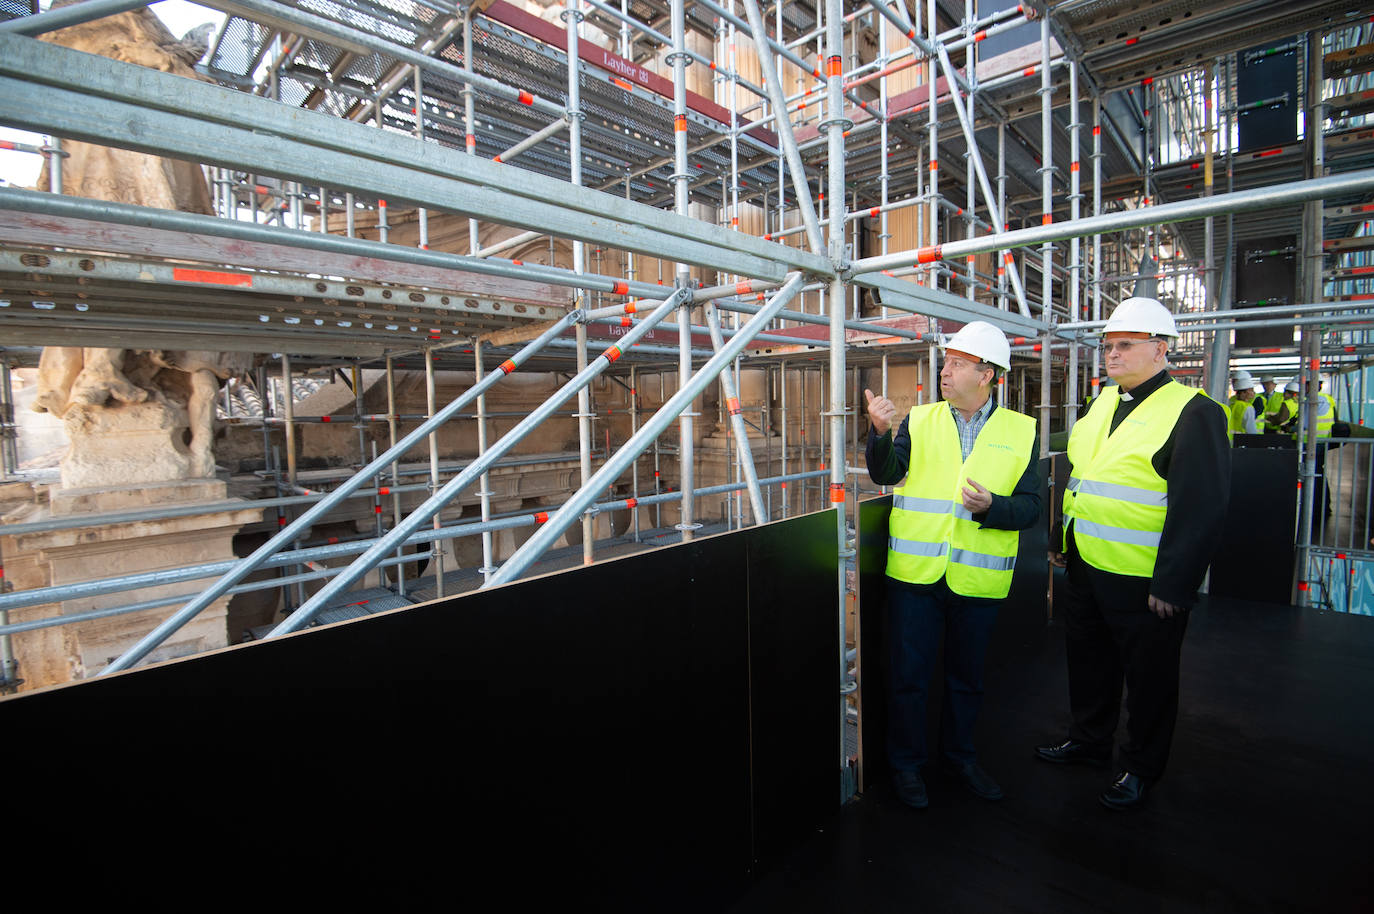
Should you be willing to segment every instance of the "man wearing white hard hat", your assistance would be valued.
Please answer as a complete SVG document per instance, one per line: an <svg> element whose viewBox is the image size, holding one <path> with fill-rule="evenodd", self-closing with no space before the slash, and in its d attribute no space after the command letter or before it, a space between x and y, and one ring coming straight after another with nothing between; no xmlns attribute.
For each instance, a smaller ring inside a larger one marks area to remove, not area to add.
<svg viewBox="0 0 1374 914"><path fill-rule="evenodd" d="M1300 388L1299 383L1295 380L1287 383L1281 393L1281 398L1276 408L1266 414L1265 421L1266 429L1277 432L1296 434L1296 426L1300 408L1298 400L1298 395Z"/></svg>
<svg viewBox="0 0 1374 914"><path fill-rule="evenodd" d="M1041 514L1035 420L994 402L998 377L1010 367L1010 347L1001 329L977 320L967 324L946 341L939 385L944 401L914 406L896 428L897 409L890 399L865 391L871 424L866 455L869 476L879 485L897 485L889 522L888 579L888 707L887 758L898 797L908 805L923 809L929 802L922 770L930 759L926 733L928 684L943 646L945 681L938 750L945 771L980 799L997 800L1003 796L1000 786L979 766L971 737L982 700L985 654L1000 603L1010 590L1020 532L1033 526Z"/></svg>
<svg viewBox="0 0 1374 914"><path fill-rule="evenodd" d="M1106 389L1074 427L1066 445L1071 474L1062 502L1062 554L1052 557L1066 566L1065 585L1055 590L1055 608L1065 619L1071 724L1066 741L1035 749L1040 760L1056 763L1109 764L1125 691L1126 738L1119 748L1117 773L1099 799L1109 809L1137 807L1163 774L1170 751L1179 703L1179 657L1190 609L1222 533L1230 482L1226 410L1202 392L1172 381L1166 369L1168 346L1178 335L1172 314L1156 300L1136 297L1119 303L1103 330L1106 369L1118 386Z"/></svg>
<svg viewBox="0 0 1374 914"><path fill-rule="evenodd" d="M1228 435L1233 439L1235 434L1259 434L1254 404L1256 398L1255 383L1247 371L1239 370L1232 374L1232 386L1234 394L1230 402L1228 421Z"/></svg>
<svg viewBox="0 0 1374 914"><path fill-rule="evenodd" d="M1282 402L1284 394L1283 390L1277 388L1276 378L1269 373L1260 377L1263 393L1256 396L1257 411L1262 417L1277 410ZM1262 420L1261 425L1261 431L1271 431Z"/></svg>

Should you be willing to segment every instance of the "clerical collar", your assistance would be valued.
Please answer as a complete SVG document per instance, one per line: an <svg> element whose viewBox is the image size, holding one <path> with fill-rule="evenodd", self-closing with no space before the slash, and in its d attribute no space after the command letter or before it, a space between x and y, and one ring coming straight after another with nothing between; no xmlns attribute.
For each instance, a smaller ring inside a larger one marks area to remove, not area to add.
<svg viewBox="0 0 1374 914"><path fill-rule="evenodd" d="M1170 379L1166 369L1161 369L1158 373L1129 391L1121 387L1119 399L1123 402L1129 402L1139 399L1144 399Z"/></svg>

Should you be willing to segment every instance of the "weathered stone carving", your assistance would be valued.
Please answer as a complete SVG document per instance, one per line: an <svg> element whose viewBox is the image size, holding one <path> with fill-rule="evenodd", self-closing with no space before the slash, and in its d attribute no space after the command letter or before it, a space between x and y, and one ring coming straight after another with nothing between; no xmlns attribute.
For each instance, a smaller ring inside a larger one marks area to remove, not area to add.
<svg viewBox="0 0 1374 914"><path fill-rule="evenodd" d="M63 488L133 485L213 476L214 403L220 380L244 373L251 367L251 357L235 353L59 347L45 347L40 360L39 391L32 408L63 418L71 445L62 465ZM212 215L210 189L200 165L124 150L68 141L63 146L62 192L73 195ZM200 78L191 67L204 51L204 36L198 29L177 41L150 10L143 8L53 32L43 39L71 48L191 78ZM49 186L46 167L39 186Z"/></svg>
<svg viewBox="0 0 1374 914"><path fill-rule="evenodd" d="M99 485L125 485L215 476L213 449L215 402L221 380L245 374L252 366L252 355L206 351L135 350L62 347L46 347L39 360L39 390L32 407L37 411L47 411L63 419L72 445L61 467L64 488L84 488Z"/></svg>

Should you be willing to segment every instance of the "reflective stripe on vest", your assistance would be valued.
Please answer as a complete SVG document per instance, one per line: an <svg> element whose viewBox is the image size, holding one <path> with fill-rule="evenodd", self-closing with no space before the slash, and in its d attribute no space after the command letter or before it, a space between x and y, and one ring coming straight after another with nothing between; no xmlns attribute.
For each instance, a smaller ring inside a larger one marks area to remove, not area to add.
<svg viewBox="0 0 1374 914"><path fill-rule="evenodd" d="M1069 491L1098 495L1141 504L1167 507L1168 501L1167 493L1113 483L1094 481L1085 482L1077 477L1069 477Z"/></svg>
<svg viewBox="0 0 1374 914"><path fill-rule="evenodd" d="M898 580L919 584L934 583L943 577L952 591L966 596L1000 598L1009 593L1019 538L1018 532L983 528L962 503L962 489L970 477L997 495L1011 495L1030 461L1035 441L1035 420L1005 408L994 409L977 437L967 460L963 460L958 431L947 401L913 407L908 418L911 452L908 476L894 496L889 526L888 575Z"/></svg>
<svg viewBox="0 0 1374 914"><path fill-rule="evenodd" d="M1167 483L1155 470L1151 459L1167 441L1183 409L1201 392L1169 380L1136 405L1113 432L1110 425L1120 400L1119 389L1103 395L1091 411L1074 425L1067 448L1074 475L1064 494L1063 513L1066 528L1071 522L1079 555L1092 566L1118 574L1149 577L1153 572L1168 506Z"/></svg>
<svg viewBox="0 0 1374 914"><path fill-rule="evenodd" d="M1319 392L1317 407L1317 416L1315 422L1315 433L1318 438L1330 437L1335 418L1335 411L1334 400L1324 392Z"/></svg>
<svg viewBox="0 0 1374 914"><path fill-rule="evenodd" d="M1100 523L1077 519L1075 524L1076 535L1090 535L1102 540L1156 548L1158 547L1162 533L1152 533L1105 525Z"/></svg>
<svg viewBox="0 0 1374 914"><path fill-rule="evenodd" d="M893 507L915 512L939 514L949 513L967 520L972 520L972 513L962 503L950 500L919 498L898 493L894 495Z"/></svg>

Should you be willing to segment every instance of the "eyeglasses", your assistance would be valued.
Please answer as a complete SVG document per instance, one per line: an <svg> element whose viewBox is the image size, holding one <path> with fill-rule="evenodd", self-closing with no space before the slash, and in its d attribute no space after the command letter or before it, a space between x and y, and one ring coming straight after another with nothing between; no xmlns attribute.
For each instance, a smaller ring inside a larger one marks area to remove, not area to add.
<svg viewBox="0 0 1374 914"><path fill-rule="evenodd" d="M969 368L977 370L983 370L984 368L991 367L988 362L976 362L952 356L946 356L944 359L944 364L956 369Z"/></svg>
<svg viewBox="0 0 1374 914"><path fill-rule="evenodd" d="M1098 346L1102 352L1109 353L1116 351L1120 352L1124 355L1132 348L1138 345L1163 341L1156 337L1152 337L1144 340L1103 340L1099 341Z"/></svg>

